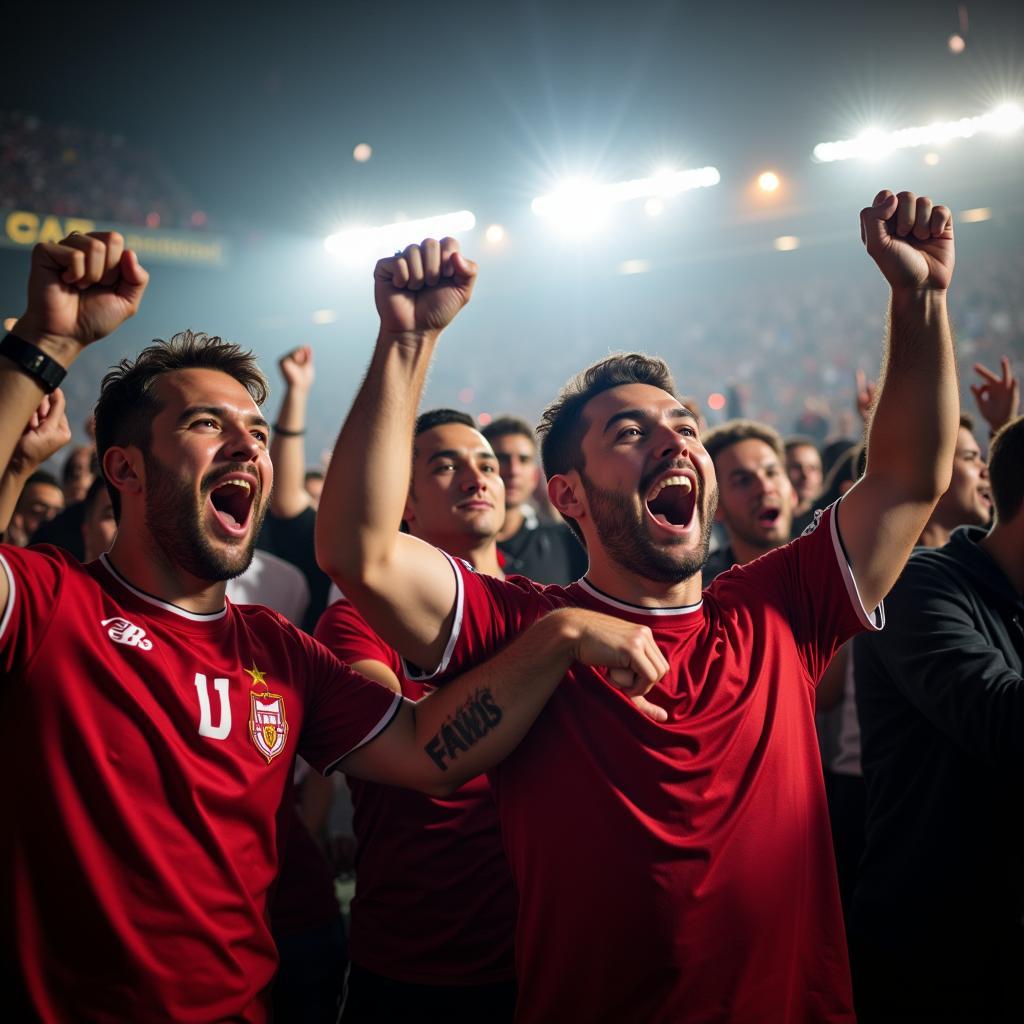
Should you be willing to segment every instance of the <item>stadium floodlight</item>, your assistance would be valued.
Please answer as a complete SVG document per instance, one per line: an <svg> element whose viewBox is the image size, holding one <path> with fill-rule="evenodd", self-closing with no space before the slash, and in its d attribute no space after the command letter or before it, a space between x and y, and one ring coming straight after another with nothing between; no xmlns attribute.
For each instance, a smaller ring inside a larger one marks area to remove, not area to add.
<svg viewBox="0 0 1024 1024"><path fill-rule="evenodd" d="M328 252L337 257L361 261L367 257L379 258L429 237L458 236L474 229L477 217L470 211L462 210L455 212L393 223L377 227L351 228L334 233L324 240L324 245Z"/></svg>
<svg viewBox="0 0 1024 1024"><path fill-rule="evenodd" d="M1015 103L1005 103L986 114L947 122L934 122L928 125L905 128L886 133L878 129L870 129L854 139L820 143L813 148L814 158L821 163L850 159L878 159L895 150L938 144L981 134L1009 135L1024 127L1024 108Z"/></svg>
<svg viewBox="0 0 1024 1024"><path fill-rule="evenodd" d="M757 185L760 191L767 193L771 193L776 191L780 188L781 180L776 172L768 170L760 174L757 179Z"/></svg>
<svg viewBox="0 0 1024 1024"><path fill-rule="evenodd" d="M588 179L575 178L566 180L554 192L535 198L530 207L535 214L551 222L567 233L579 236L591 234L605 222L612 206L638 199L663 199L694 189L711 187L720 183L720 172L714 167L684 170L664 170L651 177L612 183L598 183Z"/></svg>

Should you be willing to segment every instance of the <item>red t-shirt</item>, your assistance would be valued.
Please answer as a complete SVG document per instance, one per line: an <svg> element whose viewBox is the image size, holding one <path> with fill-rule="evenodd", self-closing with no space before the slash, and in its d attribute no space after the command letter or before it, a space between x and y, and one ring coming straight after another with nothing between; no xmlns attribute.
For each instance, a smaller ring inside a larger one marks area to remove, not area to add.
<svg viewBox="0 0 1024 1024"><path fill-rule="evenodd" d="M480 985L514 978L515 889L502 845L497 810L486 778L481 775L444 799L350 777L357 845L356 893L351 906L350 959L363 968L402 982L454 986ZM349 663L370 659L383 663L398 676L404 697L419 701L429 690L405 677L398 655L382 641L348 601L342 598L327 608L314 634L341 659Z"/></svg>
<svg viewBox="0 0 1024 1024"><path fill-rule="evenodd" d="M189 613L142 593L121 580L106 559L84 566L57 548L0 548L0 570L7 574L12 591L0 623L0 738L6 783L0 803L0 956L5 1006L19 1019L107 1022L266 1020L265 994L277 964L265 912L291 807L291 776L297 751L322 772L379 733L395 714L401 698L340 664L327 650L268 608L230 605L212 616Z"/></svg>
<svg viewBox="0 0 1024 1024"><path fill-rule="evenodd" d="M567 588L538 586L519 576L501 583L453 560L458 582L456 622L441 672L474 664L555 607L580 606L650 626L672 669L648 697L670 713L667 723L653 723L594 669L574 665L520 746L492 774L506 848L521 898L517 933L518 1019L527 1022L666 1022L750 1024L853 1021L848 964L814 721L814 687L839 644L859 630L874 625L863 609L830 512L809 535L718 577L695 607L645 610L604 596L584 580Z"/></svg>

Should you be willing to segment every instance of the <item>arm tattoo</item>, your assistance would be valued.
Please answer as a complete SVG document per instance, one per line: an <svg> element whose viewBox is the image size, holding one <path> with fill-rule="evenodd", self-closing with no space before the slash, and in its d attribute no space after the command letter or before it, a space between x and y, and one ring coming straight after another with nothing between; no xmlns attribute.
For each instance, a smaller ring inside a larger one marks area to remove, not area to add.
<svg viewBox="0 0 1024 1024"><path fill-rule="evenodd" d="M452 761L461 752L465 752L501 722L503 715L489 688L476 689L455 712L447 717L439 730L423 748L439 769L445 772L448 767L445 760Z"/></svg>

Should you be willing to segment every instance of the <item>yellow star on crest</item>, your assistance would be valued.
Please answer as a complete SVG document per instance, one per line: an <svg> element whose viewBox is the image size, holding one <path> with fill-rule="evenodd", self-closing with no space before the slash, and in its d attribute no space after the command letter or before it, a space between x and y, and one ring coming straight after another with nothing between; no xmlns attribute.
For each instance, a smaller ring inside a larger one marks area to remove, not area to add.
<svg viewBox="0 0 1024 1024"><path fill-rule="evenodd" d="M266 687L265 673L256 667L254 661L252 669L243 669L243 671L251 677L253 685L257 685L258 684Z"/></svg>

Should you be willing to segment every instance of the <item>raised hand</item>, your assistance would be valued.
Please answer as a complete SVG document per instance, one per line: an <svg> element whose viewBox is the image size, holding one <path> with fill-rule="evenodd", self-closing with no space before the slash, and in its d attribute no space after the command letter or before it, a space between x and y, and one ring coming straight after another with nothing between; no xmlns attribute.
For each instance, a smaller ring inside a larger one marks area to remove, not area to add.
<svg viewBox="0 0 1024 1024"><path fill-rule="evenodd" d="M425 239L420 245L411 245L395 256L378 261L374 271L376 307L380 316L382 333L438 333L446 327L470 299L477 276L477 264L461 255L458 241L450 237L441 240Z"/></svg>
<svg viewBox="0 0 1024 1024"><path fill-rule="evenodd" d="M908 191L895 195L886 189L876 195L873 205L861 211L861 237L868 251L893 289L931 290L942 291L949 287L955 262L952 215L946 206L934 205L929 197L918 197Z"/></svg>
<svg viewBox="0 0 1024 1024"><path fill-rule="evenodd" d="M22 476L28 476L71 440L71 432L66 415L65 395L58 387L53 393L44 397L30 419L16 446L8 465L10 471Z"/></svg>
<svg viewBox="0 0 1024 1024"><path fill-rule="evenodd" d="M298 391L309 392L313 384L315 377L313 354L312 348L307 345L298 347L285 354L278 362L279 369L289 389Z"/></svg>
<svg viewBox="0 0 1024 1024"><path fill-rule="evenodd" d="M1008 357L1002 356L1001 361L1002 377L980 363L975 363L973 369L982 377L982 383L971 386L978 408L993 433L1018 414L1020 403L1020 392L1019 381L1012 371Z"/></svg>
<svg viewBox="0 0 1024 1024"><path fill-rule="evenodd" d="M569 617L573 638L572 655L575 660L583 664L607 669L609 682L628 696L643 712L656 721L665 721L668 715L663 709L647 701L643 696L668 672L669 664L656 644L650 628L606 615L581 609L566 609L553 614Z"/></svg>
<svg viewBox="0 0 1024 1024"><path fill-rule="evenodd" d="M133 252L125 249L123 236L116 232L93 232L86 235L74 233L58 243L39 243L33 248L28 290L28 308L15 327L14 333L33 344L45 338L57 342L85 346L111 333L137 311L148 281L148 275Z"/></svg>

